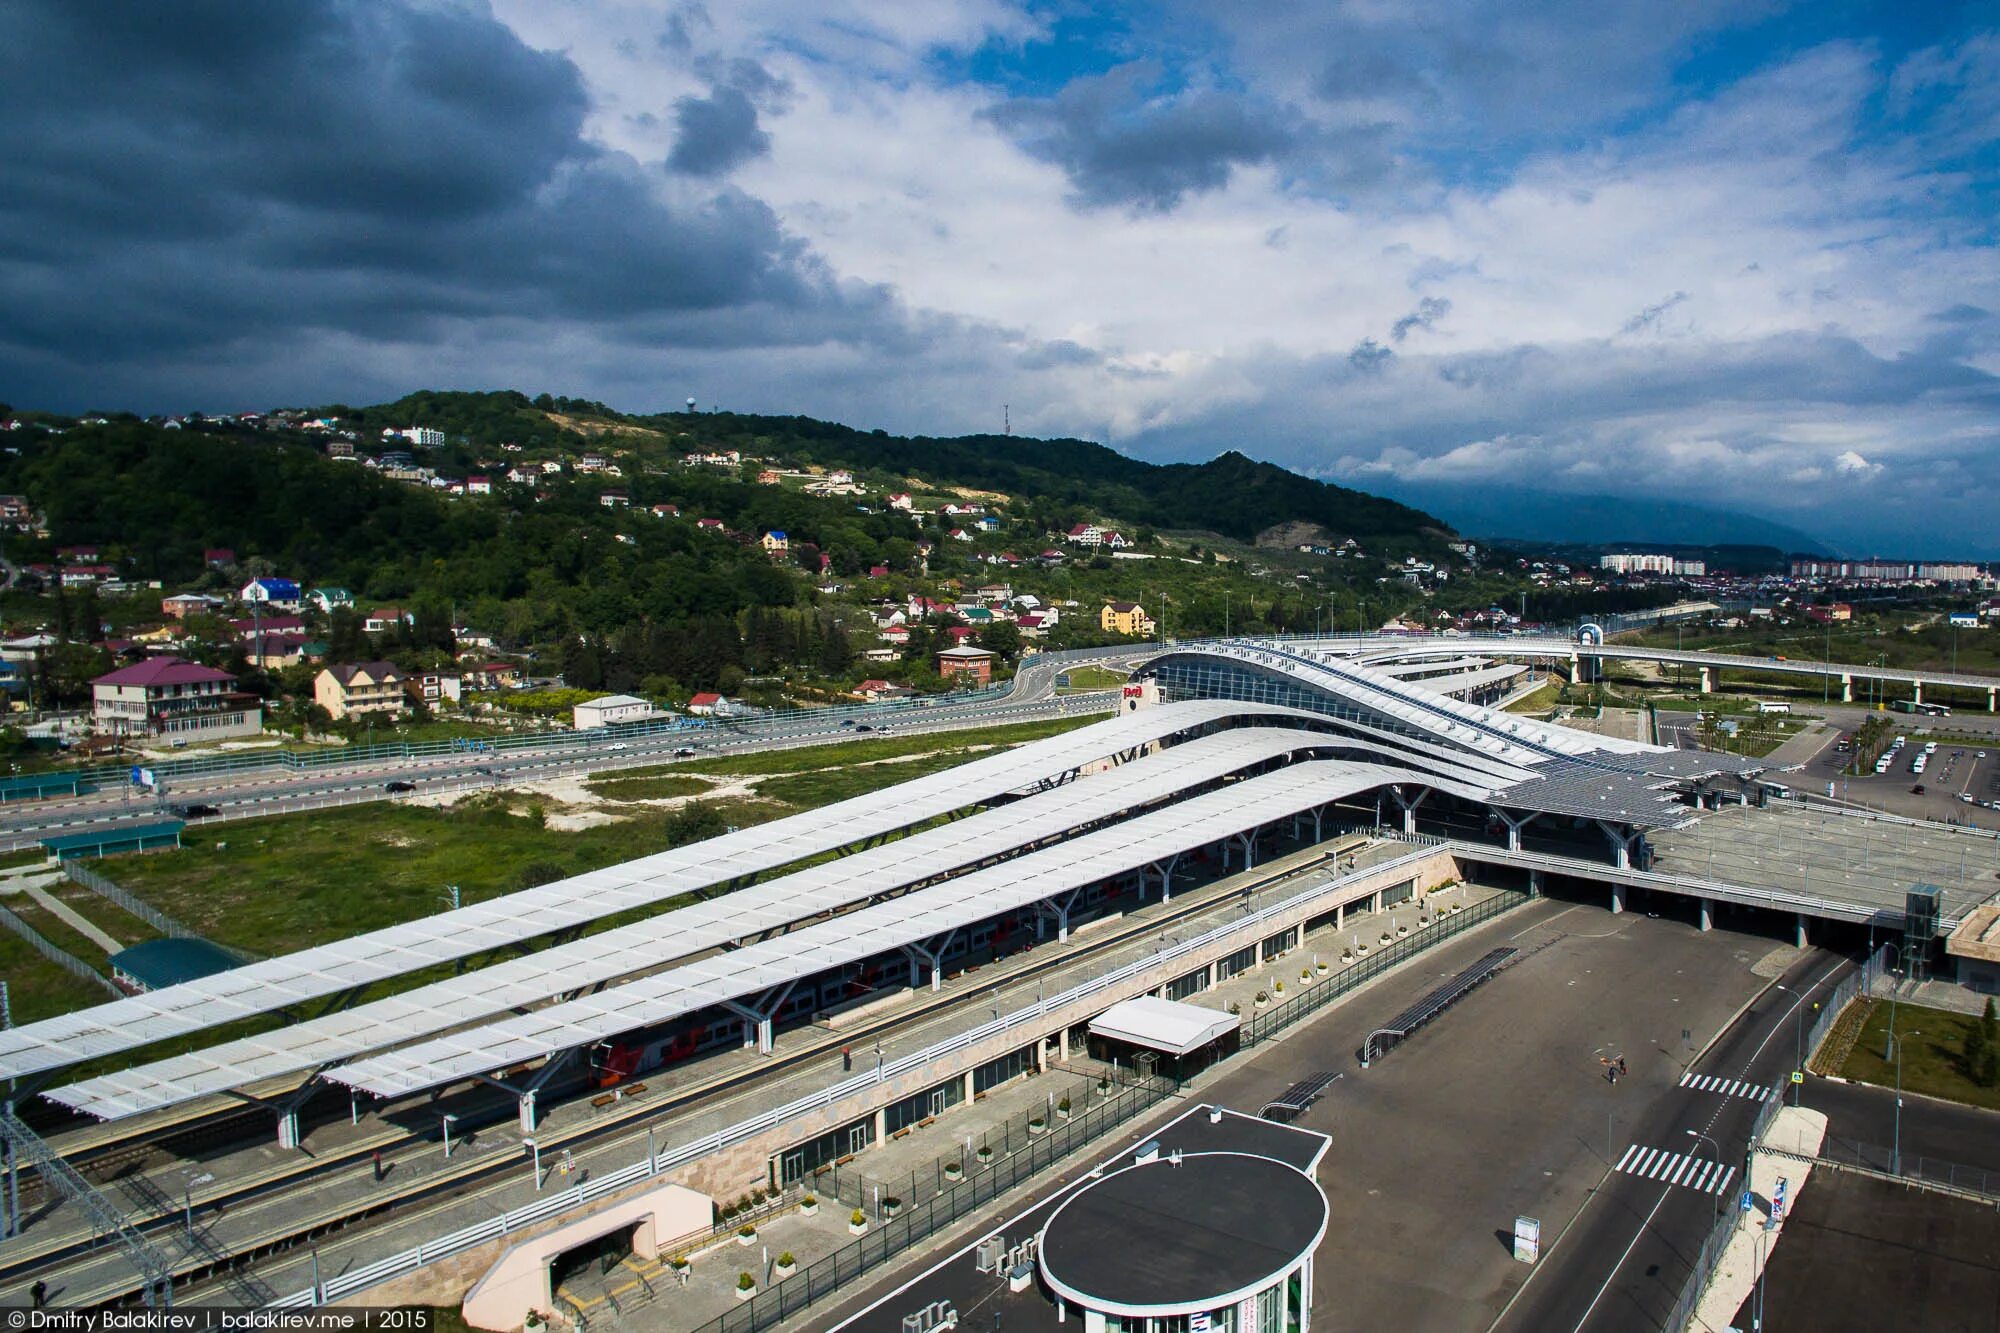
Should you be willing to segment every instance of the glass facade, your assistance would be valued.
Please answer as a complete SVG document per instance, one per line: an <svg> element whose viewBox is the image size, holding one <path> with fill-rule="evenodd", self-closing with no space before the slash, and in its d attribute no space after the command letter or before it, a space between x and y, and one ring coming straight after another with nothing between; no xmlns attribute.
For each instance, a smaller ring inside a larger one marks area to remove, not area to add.
<svg viewBox="0 0 2000 1333"><path fill-rule="evenodd" d="M887 1107L884 1112L886 1133L893 1134L926 1118L940 1114L945 1110L962 1102L964 1098L964 1083L962 1077L954 1077L932 1088L903 1099Z"/></svg>

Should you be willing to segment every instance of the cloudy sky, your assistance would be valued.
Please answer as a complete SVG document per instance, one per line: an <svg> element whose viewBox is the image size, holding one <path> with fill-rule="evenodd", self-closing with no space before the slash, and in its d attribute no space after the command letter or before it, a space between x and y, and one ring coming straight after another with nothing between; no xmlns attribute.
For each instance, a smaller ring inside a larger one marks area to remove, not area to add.
<svg viewBox="0 0 2000 1333"><path fill-rule="evenodd" d="M632 411L699 402L930 433L999 429L1098 438L1144 458L1199 458L1229 447L1363 489L1508 488L1705 502L1798 525L1852 552L2000 552L2000 28L1989 5L1698 0L1277 0L1106 5L960 0L450 2L11 0L0 14L0 400L59 409L215 410L388 397L419 387L515 387L596 397Z"/></svg>

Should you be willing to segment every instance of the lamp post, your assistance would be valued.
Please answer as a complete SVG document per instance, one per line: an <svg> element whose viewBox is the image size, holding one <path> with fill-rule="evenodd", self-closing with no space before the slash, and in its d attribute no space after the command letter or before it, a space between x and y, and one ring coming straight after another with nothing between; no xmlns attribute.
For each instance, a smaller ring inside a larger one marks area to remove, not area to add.
<svg viewBox="0 0 2000 1333"><path fill-rule="evenodd" d="M1720 1172L1721 1166L1719 1146L1716 1141L1706 1134L1692 1129L1685 1130L1687 1135L1696 1139L1698 1143L1706 1142L1710 1145L1714 1158L1716 1171ZM1712 1226L1719 1221L1721 1197L1719 1192L1711 1190L1713 1200L1712 1217Z"/></svg>
<svg viewBox="0 0 2000 1333"><path fill-rule="evenodd" d="M535 1187L538 1193L542 1189L543 1179L538 1140L532 1136L522 1138L522 1144L531 1151Z"/></svg>
<svg viewBox="0 0 2000 1333"><path fill-rule="evenodd" d="M444 1157L448 1160L451 1156L453 1147L452 1132L452 1127L458 1118L456 1114L446 1113L441 1118Z"/></svg>
<svg viewBox="0 0 2000 1333"><path fill-rule="evenodd" d="M1890 1170L1892 1175L1901 1175L1900 1150L1900 1113L1903 1101L1902 1096L1902 1067L1903 1047L1899 1045L1896 1052L1896 1083L1894 1107L1894 1126ZM1904 1035L1906 1038L1922 1035L1919 1029Z"/></svg>

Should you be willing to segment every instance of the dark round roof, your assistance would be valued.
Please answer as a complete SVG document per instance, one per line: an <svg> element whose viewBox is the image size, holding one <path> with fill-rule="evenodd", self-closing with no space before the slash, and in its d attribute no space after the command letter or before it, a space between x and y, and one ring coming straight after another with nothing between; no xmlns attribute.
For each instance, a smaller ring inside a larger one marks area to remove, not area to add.
<svg viewBox="0 0 2000 1333"><path fill-rule="evenodd" d="M1045 1277L1088 1303L1128 1307L1197 1307L1260 1285L1294 1265L1323 1235L1329 1204L1315 1181L1294 1167L1266 1157L1215 1153L1185 1156L1178 1167L1167 1159L1119 1170L1079 1191L1052 1216L1041 1237L1040 1258Z"/></svg>

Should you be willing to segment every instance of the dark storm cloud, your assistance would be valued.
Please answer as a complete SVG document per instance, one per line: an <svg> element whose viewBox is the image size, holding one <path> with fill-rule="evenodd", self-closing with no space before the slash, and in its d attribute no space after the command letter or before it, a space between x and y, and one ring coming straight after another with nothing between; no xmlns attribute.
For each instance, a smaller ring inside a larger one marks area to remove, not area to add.
<svg viewBox="0 0 2000 1333"><path fill-rule="evenodd" d="M759 104L781 104L790 89L754 61L739 59L729 63L719 77L713 79L710 93L706 97L685 96L675 101L676 140L666 163L671 170L697 176L721 176L747 161L770 152L770 137L759 124Z"/></svg>
<svg viewBox="0 0 2000 1333"><path fill-rule="evenodd" d="M1170 211L1189 194L1223 189L1236 167L1272 161L1294 146L1297 131L1281 113L1236 95L1212 91L1160 92L1160 70L1149 62L1133 62L1101 75L1075 79L1051 97L1018 99L991 107L984 115L1028 153L1063 169L1074 187L1074 200L1085 206L1122 205L1157 211Z"/></svg>
<svg viewBox="0 0 2000 1333"><path fill-rule="evenodd" d="M290 343L306 358L325 345L463 339L482 321L540 322L546 329L588 320L593 339L667 346L884 336L877 324L898 318L881 292L838 284L758 201L729 189L662 203L655 173L582 137L588 103L578 72L564 57L527 48L507 29L476 11L359 1L257 5L189 3L161 6L23 0L0 8L0 118L12 131L0 174L0 383L15 401L72 400L107 382L172 382L172 367ZM749 71L726 71L732 89L756 79Z"/></svg>
<svg viewBox="0 0 2000 1333"><path fill-rule="evenodd" d="M744 162L770 151L770 137L759 127L757 109L746 94L732 87L719 87L705 97L684 96L675 102L677 138L666 163L670 169L692 175L713 176L724 174Z"/></svg>

